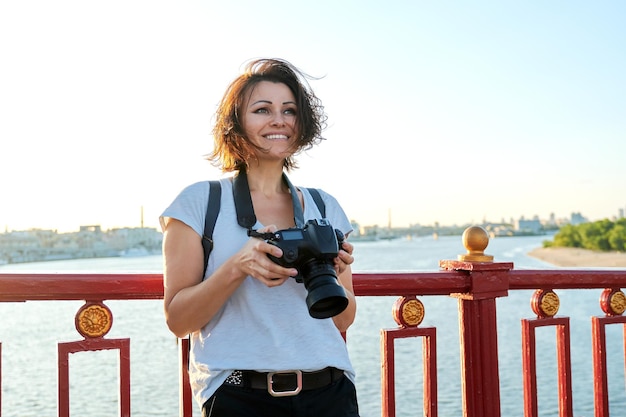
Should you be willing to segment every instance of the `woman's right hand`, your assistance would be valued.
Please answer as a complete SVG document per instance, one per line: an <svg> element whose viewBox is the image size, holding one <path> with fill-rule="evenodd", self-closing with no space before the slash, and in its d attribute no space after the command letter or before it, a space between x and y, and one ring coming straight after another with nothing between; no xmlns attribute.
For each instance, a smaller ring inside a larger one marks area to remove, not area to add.
<svg viewBox="0 0 626 417"><path fill-rule="evenodd" d="M294 268L286 268L279 265L270 259L268 255L278 258L282 257L282 250L276 246L257 238L250 238L235 256L235 263L240 269L243 276L251 276L269 287L273 287L281 285L288 279L297 275L298 271ZM271 225L258 230L261 233L274 232L277 230L276 226Z"/></svg>

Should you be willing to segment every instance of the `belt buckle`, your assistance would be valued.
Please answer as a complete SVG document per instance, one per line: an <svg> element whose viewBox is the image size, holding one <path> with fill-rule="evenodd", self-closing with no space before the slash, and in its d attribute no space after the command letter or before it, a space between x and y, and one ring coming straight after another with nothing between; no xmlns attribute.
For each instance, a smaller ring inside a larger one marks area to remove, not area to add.
<svg viewBox="0 0 626 417"><path fill-rule="evenodd" d="M293 396L298 394L302 389L302 370L292 370L290 371L269 372L267 375L267 385L269 394L275 397ZM273 387L273 379L274 375L287 375L290 374L294 374L296 377L296 388L292 390L280 391L275 391Z"/></svg>

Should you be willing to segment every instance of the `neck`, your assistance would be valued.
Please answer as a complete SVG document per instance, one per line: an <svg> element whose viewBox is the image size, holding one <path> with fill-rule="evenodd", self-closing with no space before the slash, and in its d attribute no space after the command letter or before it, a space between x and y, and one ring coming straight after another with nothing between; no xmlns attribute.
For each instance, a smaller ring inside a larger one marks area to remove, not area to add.
<svg viewBox="0 0 626 417"><path fill-rule="evenodd" d="M260 192L266 195L277 194L287 192L289 191L282 179L283 171L282 166L274 166L270 167L266 166L251 166L247 168L247 174L249 186L251 192Z"/></svg>

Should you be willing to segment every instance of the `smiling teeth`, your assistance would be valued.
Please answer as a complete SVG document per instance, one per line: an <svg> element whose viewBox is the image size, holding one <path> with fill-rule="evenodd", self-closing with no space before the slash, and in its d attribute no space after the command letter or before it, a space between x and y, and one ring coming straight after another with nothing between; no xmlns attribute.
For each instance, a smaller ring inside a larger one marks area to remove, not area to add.
<svg viewBox="0 0 626 417"><path fill-rule="evenodd" d="M268 135L264 137L267 139L273 140L280 139L287 139L289 138L285 135L280 135L277 134L273 135Z"/></svg>

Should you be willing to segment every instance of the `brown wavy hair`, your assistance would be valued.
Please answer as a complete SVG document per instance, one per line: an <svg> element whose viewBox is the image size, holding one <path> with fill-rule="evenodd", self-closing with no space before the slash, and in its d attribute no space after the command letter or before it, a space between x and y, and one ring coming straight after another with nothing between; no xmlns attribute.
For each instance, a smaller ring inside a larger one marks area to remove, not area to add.
<svg viewBox="0 0 626 417"><path fill-rule="evenodd" d="M224 173L238 170L248 165L248 161L255 158L254 150L264 150L253 144L245 135L241 122L240 113L252 89L261 81L267 81L285 84L294 95L297 107L296 128L299 135L296 142L294 155L308 149L323 140L321 133L326 127L327 118L320 100L314 94L307 80L314 78L301 71L285 60L277 59L259 59L248 62L243 73L230 83L216 111L213 132L215 145L213 151L206 157L212 164L221 168ZM298 167L293 155L285 159L283 167L287 170Z"/></svg>

